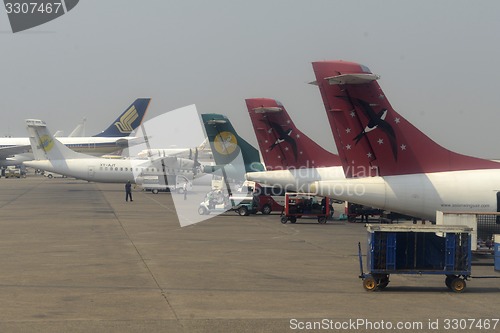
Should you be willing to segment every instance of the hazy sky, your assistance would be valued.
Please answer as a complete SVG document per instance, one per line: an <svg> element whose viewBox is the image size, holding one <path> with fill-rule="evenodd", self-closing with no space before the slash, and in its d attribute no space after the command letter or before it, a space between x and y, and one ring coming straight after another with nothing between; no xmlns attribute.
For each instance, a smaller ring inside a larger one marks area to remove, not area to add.
<svg viewBox="0 0 500 333"><path fill-rule="evenodd" d="M152 97L147 119L173 109L194 103L202 113L222 113L228 116L242 136L256 144L244 101L248 97L268 97L280 100L302 130L331 151L336 151L318 88L307 84L314 79L311 61L343 59L362 63L381 76L380 84L394 108L437 142L458 152L484 157L500 157L497 143L500 138L500 65L500 1L346 1L324 0L300 1L188 1L167 1L82 0L73 10L58 19L23 33L12 34L5 11L0 11L0 86L2 93L0 99L1 118L0 135L25 136L24 118L39 118L45 120L52 131L59 129L69 133L83 117L87 117L87 135L104 130L136 97Z"/></svg>

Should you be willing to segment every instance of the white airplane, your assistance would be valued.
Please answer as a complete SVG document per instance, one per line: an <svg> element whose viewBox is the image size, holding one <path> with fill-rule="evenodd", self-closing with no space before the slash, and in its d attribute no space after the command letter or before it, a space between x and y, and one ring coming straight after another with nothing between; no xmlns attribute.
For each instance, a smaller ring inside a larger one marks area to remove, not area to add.
<svg viewBox="0 0 500 333"><path fill-rule="evenodd" d="M323 180L345 179L343 168L339 156L324 149L297 128L284 107L279 101L267 98L252 98L246 100L247 108L267 171L250 172L245 175L247 179L258 183L281 187L287 191L298 191L309 192L310 185L316 181Z"/></svg>
<svg viewBox="0 0 500 333"><path fill-rule="evenodd" d="M54 138L48 130L45 123L40 120L28 119L26 121L29 137L35 160L23 162L27 166L67 176L94 182L121 183L129 181L133 183L141 183L145 176L155 176L182 175L189 179L197 175L199 166L197 161L173 157L159 158L155 160L136 160L132 159L112 160L95 157L73 151Z"/></svg>
<svg viewBox="0 0 500 333"><path fill-rule="evenodd" d="M379 76L374 74L365 66L356 63L341 61L313 62L313 68L347 179L341 180L321 180L314 183L312 189L320 194L417 217L428 220L436 220L436 210L458 212L470 211L479 212L500 212L500 163L493 161L459 154L446 149L436 143L416 128L393 109L377 82ZM379 176L364 177L374 174Z"/></svg>
<svg viewBox="0 0 500 333"><path fill-rule="evenodd" d="M147 110L150 100L149 98L140 98L135 101L104 131L91 137L64 137L58 138L61 142L75 151L91 155L98 156L111 153L118 150L126 148L130 145L142 142L142 139L127 136L136 128L141 124ZM33 154L30 152L31 148L29 138L26 137L22 138L0 138L0 167L11 165L18 165L25 161L33 160Z"/></svg>

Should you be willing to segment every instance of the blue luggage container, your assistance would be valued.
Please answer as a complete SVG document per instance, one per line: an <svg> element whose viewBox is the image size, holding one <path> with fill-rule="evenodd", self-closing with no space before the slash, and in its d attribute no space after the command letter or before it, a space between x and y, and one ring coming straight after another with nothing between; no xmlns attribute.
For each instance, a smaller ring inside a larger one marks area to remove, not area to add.
<svg viewBox="0 0 500 333"><path fill-rule="evenodd" d="M377 225L367 224L368 238L367 267L369 273L363 273L361 247L359 243L359 256L361 273L360 277L363 281L363 286L367 291L382 290L389 284L389 278L391 274L441 274L446 276L445 283L448 288L456 292L462 292L466 286L466 280L471 276L471 236L472 228L465 226L431 225Z"/></svg>

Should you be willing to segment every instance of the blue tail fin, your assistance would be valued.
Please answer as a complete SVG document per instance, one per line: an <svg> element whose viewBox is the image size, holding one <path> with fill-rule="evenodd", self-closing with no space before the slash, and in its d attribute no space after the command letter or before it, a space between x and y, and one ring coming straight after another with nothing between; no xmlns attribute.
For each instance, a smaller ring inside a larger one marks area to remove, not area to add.
<svg viewBox="0 0 500 333"><path fill-rule="evenodd" d="M122 137L127 136L141 124L146 113L151 98L139 98L134 101L107 129L102 132L98 134L94 135L94 137Z"/></svg>

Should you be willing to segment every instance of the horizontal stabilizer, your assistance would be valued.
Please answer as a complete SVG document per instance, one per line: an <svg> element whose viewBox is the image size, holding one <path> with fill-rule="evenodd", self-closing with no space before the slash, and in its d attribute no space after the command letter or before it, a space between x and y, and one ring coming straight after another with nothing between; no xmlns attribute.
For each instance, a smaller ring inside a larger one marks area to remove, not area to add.
<svg viewBox="0 0 500 333"><path fill-rule="evenodd" d="M227 122L227 120L223 119L211 119L206 121L206 124L212 125L221 124L226 124Z"/></svg>
<svg viewBox="0 0 500 333"><path fill-rule="evenodd" d="M283 110L283 108L277 107L259 107L252 109L256 112L254 113L271 113L282 112Z"/></svg>
<svg viewBox="0 0 500 333"><path fill-rule="evenodd" d="M330 85L351 84L363 84L368 83L372 81L378 80L381 76L374 74L368 74L361 73L357 74L343 74L335 76L325 78L326 81L327 79Z"/></svg>

